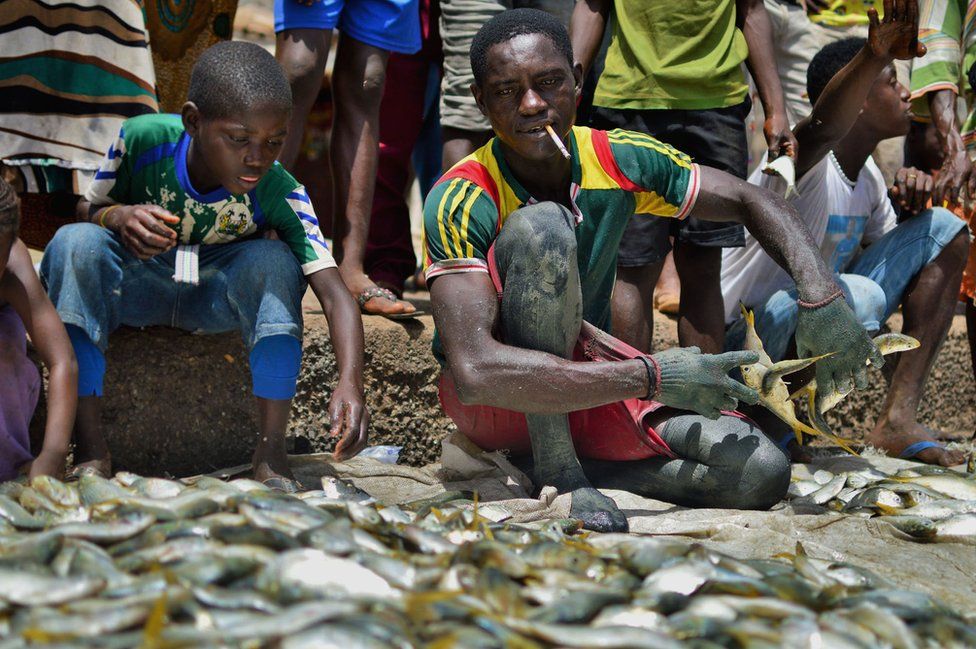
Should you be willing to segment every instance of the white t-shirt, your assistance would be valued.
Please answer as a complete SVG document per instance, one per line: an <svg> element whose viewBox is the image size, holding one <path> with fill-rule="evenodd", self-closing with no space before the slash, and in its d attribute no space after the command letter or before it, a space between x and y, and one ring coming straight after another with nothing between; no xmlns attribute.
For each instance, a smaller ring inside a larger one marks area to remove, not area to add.
<svg viewBox="0 0 976 649"><path fill-rule="evenodd" d="M791 202L807 225L829 267L836 273L844 272L864 246L871 244L896 226L896 215L887 194L887 188L880 170L870 157L863 166L855 183L846 178L832 151L798 181L796 188L800 195L792 197ZM721 279L727 324L739 318L739 301L752 308L763 303L776 291L793 287L792 279L762 249L757 241L747 231L745 247L724 249ZM786 185L782 177L761 173L765 160L749 178L749 182L783 195Z"/></svg>

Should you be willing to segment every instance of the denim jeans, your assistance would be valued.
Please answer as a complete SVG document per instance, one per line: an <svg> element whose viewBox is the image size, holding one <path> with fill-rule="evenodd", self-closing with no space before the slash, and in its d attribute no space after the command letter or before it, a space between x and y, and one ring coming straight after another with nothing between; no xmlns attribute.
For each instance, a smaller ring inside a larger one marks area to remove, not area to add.
<svg viewBox="0 0 976 649"><path fill-rule="evenodd" d="M924 268L936 258L950 241L965 227L965 223L944 208L930 208L908 219L866 248L854 259L845 273L835 276L859 322L871 333L878 331L900 304L908 285ZM774 362L782 359L795 332L798 312L796 287L775 292L765 303L754 307L756 329L767 353ZM741 318L728 327L724 349L729 350L741 349L744 341L745 321Z"/></svg>
<svg viewBox="0 0 976 649"><path fill-rule="evenodd" d="M261 338L284 335L301 340L303 328L301 302L306 284L299 264L285 243L275 240L257 239L225 244L201 245L199 253L200 281L197 286L173 281L175 249L146 261L138 259L125 248L116 234L90 223L79 223L61 227L47 247L41 265L41 275L50 297L65 324L80 327L103 353L107 347L109 334L121 325L137 326L166 325L197 333L216 333L239 330L249 352Z"/></svg>

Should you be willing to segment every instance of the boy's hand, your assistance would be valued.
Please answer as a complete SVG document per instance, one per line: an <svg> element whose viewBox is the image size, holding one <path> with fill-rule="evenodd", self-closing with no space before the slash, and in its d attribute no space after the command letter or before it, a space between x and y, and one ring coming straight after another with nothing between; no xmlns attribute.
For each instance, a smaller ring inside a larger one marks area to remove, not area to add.
<svg viewBox="0 0 976 649"><path fill-rule="evenodd" d="M892 201L896 201L901 207L904 213L911 214L916 214L924 209L932 195L934 184L933 177L913 167L899 169L896 175L893 186L889 189L889 193Z"/></svg>
<svg viewBox="0 0 976 649"><path fill-rule="evenodd" d="M177 243L177 235L174 229L166 226L178 224L181 219L159 206L144 203L143 205L126 205L112 210L105 218L105 226L119 234L125 247L139 259L148 260L173 248Z"/></svg>
<svg viewBox="0 0 976 649"><path fill-rule="evenodd" d="M67 453L58 451L42 449L40 453L30 465L28 477L32 478L43 475L49 476L61 480L63 477Z"/></svg>
<svg viewBox="0 0 976 649"><path fill-rule="evenodd" d="M329 408L331 429L330 436L336 436L340 437L333 454L336 460L344 460L355 456L366 446L368 438L368 431L369 415L364 403L362 390L346 382L340 380L330 400Z"/></svg>
<svg viewBox="0 0 976 649"><path fill-rule="evenodd" d="M868 43L871 50L876 56L905 60L924 56L927 48L918 41L918 27L919 21L918 0L883 0L884 19L879 20L877 10L873 8L868 9L869 25Z"/></svg>

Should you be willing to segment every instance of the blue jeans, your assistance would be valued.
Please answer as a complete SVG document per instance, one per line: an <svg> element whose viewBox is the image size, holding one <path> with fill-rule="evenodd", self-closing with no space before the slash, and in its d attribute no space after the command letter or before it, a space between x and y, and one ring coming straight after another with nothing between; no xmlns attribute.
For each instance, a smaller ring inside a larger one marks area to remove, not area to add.
<svg viewBox="0 0 976 649"><path fill-rule="evenodd" d="M844 274L837 275L836 279L860 323L871 333L876 332L899 306L909 283L930 263L938 256L945 247L966 225L946 209L936 207L926 210L900 224L877 241L861 251ZM777 291L763 304L754 307L756 329L767 353L774 362L782 359L795 332L798 312L796 287L790 289ZM740 318L727 328L725 350L741 349L744 341L745 321Z"/></svg>
<svg viewBox="0 0 976 649"><path fill-rule="evenodd" d="M249 351L263 338L282 335L301 340L303 328L301 303L306 285L299 263L282 241L259 239L200 247L200 282L197 286L173 281L175 249L144 262L128 252L115 233L90 223L77 223L60 228L47 247L41 265L41 275L52 301L64 323L82 329L101 352L106 351L109 334L121 325L137 326L166 325L198 333L216 333L239 330Z"/></svg>

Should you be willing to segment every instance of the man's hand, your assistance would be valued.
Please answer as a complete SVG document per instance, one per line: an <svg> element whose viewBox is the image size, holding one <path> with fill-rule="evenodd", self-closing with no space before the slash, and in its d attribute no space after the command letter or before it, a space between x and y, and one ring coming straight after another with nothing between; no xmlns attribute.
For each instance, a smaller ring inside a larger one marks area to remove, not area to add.
<svg viewBox="0 0 976 649"><path fill-rule="evenodd" d="M872 52L878 57L905 60L924 56L927 48L918 41L918 25L919 21L917 0L885 0L883 4L884 17L881 21L875 8L868 9L869 27L868 44Z"/></svg>
<svg viewBox="0 0 976 649"><path fill-rule="evenodd" d="M790 156L795 162L797 153L797 141L786 116L773 114L766 119L764 125L764 134L768 148L768 155L767 160L771 162L782 155Z"/></svg>
<svg viewBox="0 0 976 649"><path fill-rule="evenodd" d="M713 355L703 355L697 347L668 349L652 356L660 368L660 384L655 400L663 404L674 408L693 411L711 419L718 419L722 410L734 410L739 400L752 405L758 402L759 394L754 390L728 377L728 372L735 367L759 362L759 354L753 351L739 351Z"/></svg>
<svg viewBox="0 0 976 649"><path fill-rule="evenodd" d="M949 152L945 157L932 191L933 206L953 206L959 203L961 192L963 188L968 186L968 196L974 197L974 186L976 182L976 176L973 172L973 167L965 147Z"/></svg>
<svg viewBox="0 0 976 649"><path fill-rule="evenodd" d="M39 454L30 465L28 475L31 479L38 476L45 475L61 480L63 477L67 453L53 450L42 449Z"/></svg>
<svg viewBox="0 0 976 649"><path fill-rule="evenodd" d="M879 368L885 363L883 357L843 297L839 297L823 306L812 308L800 305L795 336L798 357L803 358L832 353L832 355L818 362L816 366L817 391L821 394L827 394L835 390L848 393L852 388L863 389L868 386L867 361Z"/></svg>
<svg viewBox="0 0 976 649"><path fill-rule="evenodd" d="M891 200L898 203L904 213L914 215L925 209L932 194L934 186L934 180L930 175L912 167L903 167L896 174L893 186L888 190Z"/></svg>
<svg viewBox="0 0 976 649"><path fill-rule="evenodd" d="M181 219L159 206L144 203L143 205L127 205L112 209L104 218L104 225L120 235L123 245L139 259L148 260L173 248L177 243L177 235L174 229L166 226L178 224Z"/></svg>
<svg viewBox="0 0 976 649"><path fill-rule="evenodd" d="M340 380L330 400L329 407L331 432L329 436L340 437L333 454L336 460L344 460L355 456L366 446L368 437L369 414L365 407L362 390L348 383Z"/></svg>

